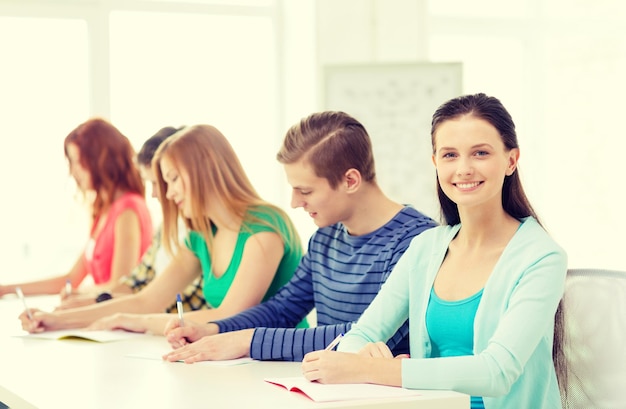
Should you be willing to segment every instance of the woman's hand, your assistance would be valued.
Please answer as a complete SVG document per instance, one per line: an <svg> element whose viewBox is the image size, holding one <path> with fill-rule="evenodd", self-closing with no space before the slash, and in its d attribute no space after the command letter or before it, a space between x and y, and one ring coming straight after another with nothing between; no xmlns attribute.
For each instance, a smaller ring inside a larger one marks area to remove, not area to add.
<svg viewBox="0 0 626 409"><path fill-rule="evenodd" d="M192 363L202 361L235 359L249 356L250 349L250 345L254 331L254 329L247 329L238 331L223 333L214 335L206 336L197 341L174 350L163 356L164 360L172 362L178 361L182 361L186 363Z"/></svg>
<svg viewBox="0 0 626 409"><path fill-rule="evenodd" d="M142 333L150 332L148 324L145 319L146 317L141 314L133 314L117 313L97 320L87 327L88 330L115 330L119 329L131 332Z"/></svg>
<svg viewBox="0 0 626 409"><path fill-rule="evenodd" d="M217 334L219 330L216 324L200 324L186 320L184 326L180 327L180 320L177 318L171 318L165 327L164 334L173 349L181 348L190 343L194 343L204 337Z"/></svg>
<svg viewBox="0 0 626 409"><path fill-rule="evenodd" d="M311 352L305 355L302 364L303 376L310 381L316 381L322 383L370 383L394 386L402 386L401 371L401 359L407 358L407 355L398 355L395 359L385 343L368 343L358 354L323 350Z"/></svg>
<svg viewBox="0 0 626 409"><path fill-rule="evenodd" d="M393 358L393 354L385 342L370 342L365 345L358 353L359 355L376 358Z"/></svg>
<svg viewBox="0 0 626 409"><path fill-rule="evenodd" d="M95 304L96 302L95 300L96 296L92 294L72 294L63 298L62 299L61 304L54 309L57 310L62 310L81 307L83 306Z"/></svg>
<svg viewBox="0 0 626 409"><path fill-rule="evenodd" d="M357 354L332 351L320 350L306 354L302 362L302 371L303 375L307 380L333 384L340 383L364 383L368 381L367 373L368 369L368 364L373 358L361 356Z"/></svg>
<svg viewBox="0 0 626 409"><path fill-rule="evenodd" d="M52 313L48 313L34 308L30 308L30 316L28 311L22 312L18 317L21 322L23 330L24 330L30 333L40 333L45 331L58 329L55 323L55 315Z"/></svg>

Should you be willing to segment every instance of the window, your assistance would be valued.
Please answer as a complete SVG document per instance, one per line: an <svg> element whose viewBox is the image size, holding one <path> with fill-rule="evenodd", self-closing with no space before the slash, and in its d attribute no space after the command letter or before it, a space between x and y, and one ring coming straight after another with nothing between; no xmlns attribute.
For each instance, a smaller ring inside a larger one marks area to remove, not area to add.
<svg viewBox="0 0 626 409"><path fill-rule="evenodd" d="M2 219L4 235L0 238L4 267L0 273L0 282L28 280L67 272L86 243L89 223L88 211L77 193L63 153L63 140L72 129L93 115L108 117L131 141L136 149L160 127L209 123L219 128L232 143L253 183L263 197L275 203L283 202L286 186L275 182L284 180L282 170L274 158L283 134L280 110L282 94L279 83L280 43L277 39L278 27L275 1L191 1L181 7L178 1L122 2L70 0L60 7L9 1L0 6L0 52L3 58L0 68L0 110L4 120L5 160L0 161L0 168L5 176ZM156 225L160 219L160 206L148 197Z"/></svg>
<svg viewBox="0 0 626 409"><path fill-rule="evenodd" d="M162 126L175 126L205 123L216 126L231 142L254 185L268 201L278 197L274 184L280 170L274 158L280 140L276 109L278 105L275 40L271 18L264 16L245 16L135 12L112 12L110 20L111 43L111 116L114 122L135 141L136 147Z"/></svg>
<svg viewBox="0 0 626 409"><path fill-rule="evenodd" d="M0 280L28 279L43 272L49 275L68 270L84 243L87 233L86 213L75 196L74 182L70 178L63 151L63 140L70 130L89 114L87 28L84 21L75 19L0 17L0 53L3 57L0 67L0 110L2 117L4 154L0 166L0 173L4 175L2 201L0 246L4 266L0 274Z"/></svg>

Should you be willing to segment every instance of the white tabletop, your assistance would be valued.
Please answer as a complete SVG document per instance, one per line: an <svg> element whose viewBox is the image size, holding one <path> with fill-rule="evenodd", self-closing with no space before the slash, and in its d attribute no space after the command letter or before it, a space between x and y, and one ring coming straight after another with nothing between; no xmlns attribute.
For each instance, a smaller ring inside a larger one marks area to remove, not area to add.
<svg viewBox="0 0 626 409"><path fill-rule="evenodd" d="M146 335L135 339L102 343L82 340L52 340L13 336L21 331L16 317L22 307L14 299L0 299L0 324L8 331L0 335L0 401L11 408L69 409L110 408L122 409L127 408L276 408L334 408L338 407L444 409L469 408L469 396L454 392L444 391L424 391L418 397L377 400L330 402L320 403L263 381L263 378L301 376L300 362L255 362L231 366L214 366L207 363L188 364L164 362L158 359L142 359L131 356L135 354L157 354L168 352L169 346L163 337ZM37 298L29 299L29 306L37 307Z"/></svg>

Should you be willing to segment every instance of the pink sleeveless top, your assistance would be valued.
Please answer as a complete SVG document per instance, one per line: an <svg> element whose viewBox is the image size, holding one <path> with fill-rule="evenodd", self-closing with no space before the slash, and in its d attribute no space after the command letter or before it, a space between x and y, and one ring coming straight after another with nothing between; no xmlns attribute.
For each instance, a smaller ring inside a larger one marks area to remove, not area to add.
<svg viewBox="0 0 626 409"><path fill-rule="evenodd" d="M88 271L91 275L95 284L101 284L106 283L110 280L113 255L115 240L115 226L117 219L121 213L129 209L133 210L137 215L140 223L141 231L141 238L140 251L137 263L140 261L141 257L151 243L153 232L151 216L143 196L133 193L126 193L114 202L109 210L105 224L97 237L89 239L84 254ZM97 218L93 225L95 227L99 223Z"/></svg>

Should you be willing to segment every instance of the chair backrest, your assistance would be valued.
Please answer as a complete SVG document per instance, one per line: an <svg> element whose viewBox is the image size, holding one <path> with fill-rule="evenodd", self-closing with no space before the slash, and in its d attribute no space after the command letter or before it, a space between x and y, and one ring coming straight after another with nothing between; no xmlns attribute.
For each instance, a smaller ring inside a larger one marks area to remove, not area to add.
<svg viewBox="0 0 626 409"><path fill-rule="evenodd" d="M564 326L565 330L563 347L567 365L567 384L563 407L569 409L603 409L626 408L626 271L591 269L569 269L567 275L565 293L563 299Z"/></svg>

